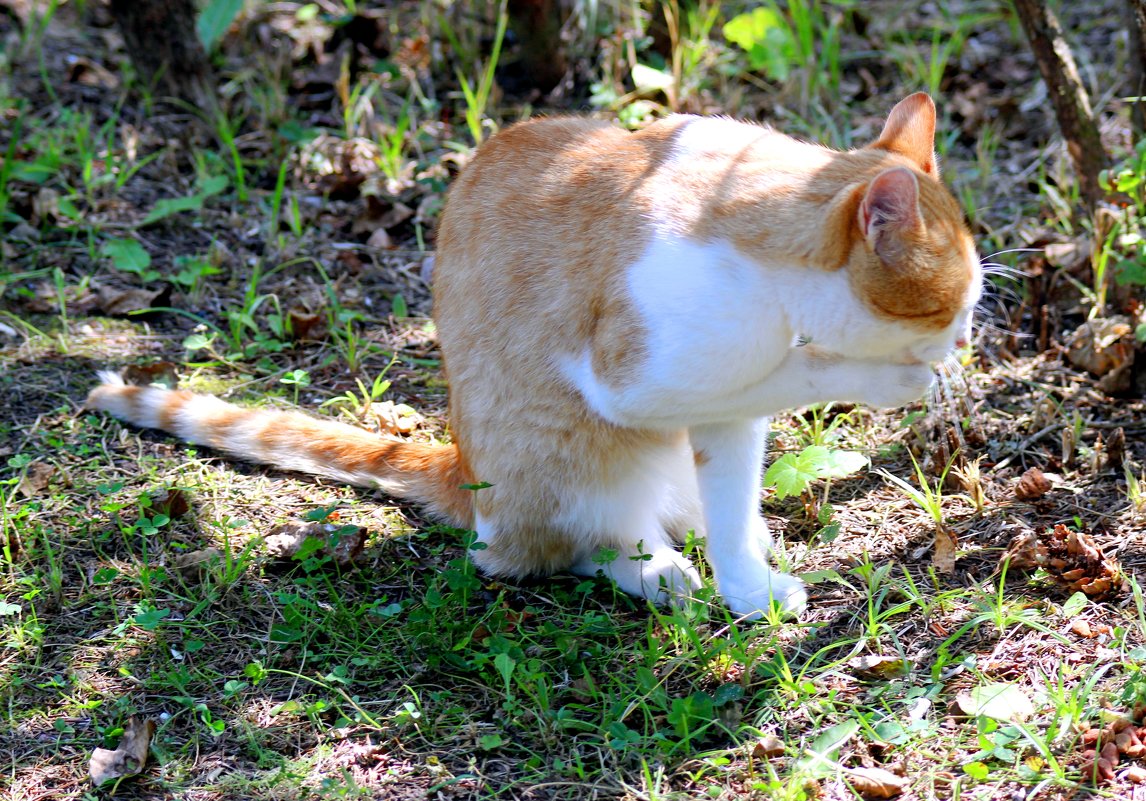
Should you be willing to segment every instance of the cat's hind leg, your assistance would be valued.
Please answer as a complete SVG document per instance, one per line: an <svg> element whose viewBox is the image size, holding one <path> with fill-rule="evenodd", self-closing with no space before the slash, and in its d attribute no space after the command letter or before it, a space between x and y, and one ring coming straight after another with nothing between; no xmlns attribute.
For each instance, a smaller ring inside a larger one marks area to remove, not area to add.
<svg viewBox="0 0 1146 801"><path fill-rule="evenodd" d="M670 544L664 531L658 531L659 539L653 537L633 543L625 543L616 548L603 546L594 553L575 562L568 570L575 575L592 576L599 572L616 583L619 589L633 596L646 598L658 604L665 604L691 597L702 585L699 575L690 561Z"/></svg>
<svg viewBox="0 0 1146 801"><path fill-rule="evenodd" d="M674 547L673 541L683 542L689 530L703 531L703 526L692 451L684 433L675 440L647 450L629 464L627 475L612 486L587 489L581 497L583 521L593 521L594 532L585 531L582 541L595 543L592 552L583 552L569 569L573 574L590 576L600 572L611 579L626 593L662 604L691 596L703 584L692 562Z"/></svg>

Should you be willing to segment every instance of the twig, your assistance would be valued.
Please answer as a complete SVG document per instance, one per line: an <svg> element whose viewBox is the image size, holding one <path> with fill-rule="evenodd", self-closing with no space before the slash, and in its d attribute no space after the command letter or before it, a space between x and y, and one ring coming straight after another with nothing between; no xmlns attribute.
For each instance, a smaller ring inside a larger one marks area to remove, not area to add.
<svg viewBox="0 0 1146 801"><path fill-rule="evenodd" d="M1017 457L1021 457L1026 449L1046 435L1055 431L1066 427L1067 423L1055 423L1045 427L1034 434L1028 437L1019 444L1014 453L997 463L992 470L999 470L1006 467Z"/></svg>

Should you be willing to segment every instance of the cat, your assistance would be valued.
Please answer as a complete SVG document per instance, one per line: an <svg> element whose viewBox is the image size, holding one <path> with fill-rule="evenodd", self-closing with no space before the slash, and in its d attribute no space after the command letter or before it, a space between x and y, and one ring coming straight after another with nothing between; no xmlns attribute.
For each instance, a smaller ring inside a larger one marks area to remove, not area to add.
<svg viewBox="0 0 1146 801"><path fill-rule="evenodd" d="M548 118L512 125L483 144L452 186L440 223L433 274L434 314L449 385L450 445L385 440L349 426L296 413L244 409L206 395L125 384L109 372L88 397L87 407L252 461L317 474L415 501L432 517L477 532L476 566L491 576L515 577L564 571L587 576L603 572L625 592L661 603L690 594L702 584L695 566L674 547L690 530L703 537L716 588L731 612L751 619L771 610L796 614L808 601L803 582L769 567L770 534L758 507L769 415L830 400L893 408L920 398L933 379L933 364L967 343L981 282L979 260L959 206L940 181L934 149L936 110L930 96L918 92L894 106L876 142L844 153L733 119L672 115L634 133L588 118Z"/></svg>

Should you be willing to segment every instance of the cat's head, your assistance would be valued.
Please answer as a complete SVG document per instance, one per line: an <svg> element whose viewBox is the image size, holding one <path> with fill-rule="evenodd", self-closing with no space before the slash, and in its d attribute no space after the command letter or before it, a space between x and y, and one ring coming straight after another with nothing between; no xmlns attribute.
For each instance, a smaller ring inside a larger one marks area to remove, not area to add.
<svg viewBox="0 0 1146 801"><path fill-rule="evenodd" d="M851 245L847 267L853 289L876 319L888 325L887 347L893 347L901 336L905 358L927 362L937 361L969 339L972 312L979 299L982 279L978 256L959 204L939 179L934 147L936 111L930 96L918 92L895 105L878 140L860 152L871 165L868 181L858 190Z"/></svg>

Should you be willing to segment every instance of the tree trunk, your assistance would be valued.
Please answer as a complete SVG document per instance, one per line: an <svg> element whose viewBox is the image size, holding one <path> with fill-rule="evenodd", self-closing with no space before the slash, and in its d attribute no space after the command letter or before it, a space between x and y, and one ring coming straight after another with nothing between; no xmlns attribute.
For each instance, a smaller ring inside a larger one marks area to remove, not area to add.
<svg viewBox="0 0 1146 801"><path fill-rule="evenodd" d="M1092 211L1103 194L1098 182L1098 174L1106 165L1107 158L1092 113L1087 94L1083 86L1074 60L1057 19L1047 6L1045 0L1014 0L1014 6L1030 44L1054 107L1060 129L1066 141L1080 185L1081 194Z"/></svg>
<svg viewBox="0 0 1146 801"><path fill-rule="evenodd" d="M1128 28L1130 36L1130 62L1129 66L1131 75L1130 95L1140 99L1146 92L1146 0L1127 0L1128 17L1131 23ZM1146 101L1136 100L1131 104L1132 120L1136 133L1140 136L1146 133Z"/></svg>
<svg viewBox="0 0 1146 801"><path fill-rule="evenodd" d="M196 33L196 8L193 0L111 0L110 9L113 19L124 38L127 50L142 82L154 88L161 86L168 94L204 109L213 109L216 105L212 71Z"/></svg>
<svg viewBox="0 0 1146 801"><path fill-rule="evenodd" d="M523 83L546 93L556 87L566 73L566 60L560 35L562 25L560 4L555 0L508 0L509 28L513 30L520 44L518 65Z"/></svg>

